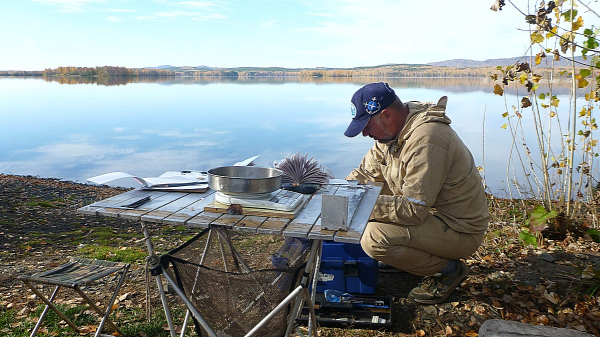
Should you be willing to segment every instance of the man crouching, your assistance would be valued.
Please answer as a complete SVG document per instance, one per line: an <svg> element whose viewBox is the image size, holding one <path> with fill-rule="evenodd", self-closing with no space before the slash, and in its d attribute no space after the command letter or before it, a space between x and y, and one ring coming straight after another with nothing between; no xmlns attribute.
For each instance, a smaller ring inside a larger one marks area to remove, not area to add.
<svg viewBox="0 0 600 337"><path fill-rule="evenodd" d="M362 184L373 182L383 182L383 188L361 240L361 246L369 256L395 268L425 277L419 286L411 290L409 297L420 303L433 304L443 302L469 274L469 269L461 259L465 259L476 251L481 244L489 222L489 214L483 185L472 156L469 150L450 126L451 120L445 115L447 96L440 98L437 104L410 101L404 104L387 83L372 83L361 88L352 97L353 120L344 134L350 138L361 134L375 139L375 143L362 160L359 167L353 170L346 180L358 180Z"/></svg>

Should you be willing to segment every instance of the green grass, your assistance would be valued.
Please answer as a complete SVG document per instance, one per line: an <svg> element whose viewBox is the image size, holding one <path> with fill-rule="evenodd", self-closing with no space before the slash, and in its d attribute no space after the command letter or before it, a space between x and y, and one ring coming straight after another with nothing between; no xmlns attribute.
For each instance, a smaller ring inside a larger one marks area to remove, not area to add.
<svg viewBox="0 0 600 337"><path fill-rule="evenodd" d="M111 228L105 227L95 227L91 233L86 230L81 231L86 235L89 233L87 237L88 241L90 239L94 241L94 243L102 245L112 245L119 244L129 239L134 238L141 237L141 234L139 232L125 233L120 233L115 231Z"/></svg>
<svg viewBox="0 0 600 337"><path fill-rule="evenodd" d="M147 255L146 249L141 248L121 248L102 245L103 246L93 245L88 245L79 249L78 253L87 258L98 259L112 261L132 263L144 261Z"/></svg>
<svg viewBox="0 0 600 337"><path fill-rule="evenodd" d="M25 250L30 250L28 249L40 247L46 244L47 242L43 239L31 239L33 240L29 240L23 243L18 244L18 247Z"/></svg>
<svg viewBox="0 0 600 337"><path fill-rule="evenodd" d="M126 337L142 336L155 337L165 337L170 336L169 332L163 329L166 321L162 310L155 310L150 323L146 323L145 310L141 309L124 309L119 307L110 315L113 321ZM30 313L25 319L18 317L16 310L12 309L7 310L0 306L0 335L8 337L28 337L44 309L44 305L39 305L34 312ZM94 332L101 319L97 314L88 314L91 309L84 305L69 307L62 305L57 305L60 310L80 328L88 327ZM83 336L69 326L54 312L50 309L37 336L64 336L68 337ZM174 310L173 315L176 324L181 324L184 314L183 310ZM195 335L193 324L189 324L187 336ZM114 331L107 324L103 330L104 334L110 334Z"/></svg>
<svg viewBox="0 0 600 337"><path fill-rule="evenodd" d="M32 207L37 206L44 207L55 208L59 206L53 203L54 202L42 201L31 201L33 202L29 202L22 204L23 206Z"/></svg>
<svg viewBox="0 0 600 337"><path fill-rule="evenodd" d="M39 237L52 236L47 233L42 232L38 231L32 231L27 234L27 235L33 237Z"/></svg>

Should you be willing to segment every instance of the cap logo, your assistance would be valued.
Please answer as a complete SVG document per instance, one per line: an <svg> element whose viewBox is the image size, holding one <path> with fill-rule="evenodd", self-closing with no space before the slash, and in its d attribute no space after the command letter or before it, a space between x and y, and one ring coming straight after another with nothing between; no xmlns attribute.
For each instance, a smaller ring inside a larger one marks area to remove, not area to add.
<svg viewBox="0 0 600 337"><path fill-rule="evenodd" d="M356 107L353 102L352 104L351 102L351 115L353 119L355 117L357 113Z"/></svg>
<svg viewBox="0 0 600 337"><path fill-rule="evenodd" d="M381 108L381 106L376 97L373 97L371 101L367 102L364 103L366 110L367 113L371 115L373 115L379 112Z"/></svg>

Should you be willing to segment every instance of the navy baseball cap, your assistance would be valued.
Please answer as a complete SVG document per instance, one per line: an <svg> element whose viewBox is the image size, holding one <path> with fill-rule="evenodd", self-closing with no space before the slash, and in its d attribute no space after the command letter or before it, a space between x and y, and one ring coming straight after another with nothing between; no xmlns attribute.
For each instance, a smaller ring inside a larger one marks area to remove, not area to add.
<svg viewBox="0 0 600 337"><path fill-rule="evenodd" d="M354 137L361 133L367 124L370 118L374 116L390 106L396 100L396 95L393 89L391 89L387 83L380 82L366 85L355 92L351 100L351 110L353 118L344 135L348 137Z"/></svg>

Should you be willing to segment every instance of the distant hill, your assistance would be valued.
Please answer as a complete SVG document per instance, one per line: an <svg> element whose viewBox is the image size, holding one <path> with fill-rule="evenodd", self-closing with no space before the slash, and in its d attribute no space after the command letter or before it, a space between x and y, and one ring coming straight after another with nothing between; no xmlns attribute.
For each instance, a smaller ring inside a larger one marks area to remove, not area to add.
<svg viewBox="0 0 600 337"><path fill-rule="evenodd" d="M428 65L445 67L466 68L474 68L491 67L512 65L518 62L527 62L529 61L528 57L520 58L522 57L513 57L511 58L507 58L489 59L484 61L480 61L467 59L456 59L444 61L427 63ZM562 59L559 61L555 61L555 66L560 67L565 67L570 66L569 61ZM586 61L580 55L574 59L579 63L589 64L590 58ZM547 55L547 59L550 60L552 57L552 55Z"/></svg>
<svg viewBox="0 0 600 337"><path fill-rule="evenodd" d="M181 66L163 65L159 65L161 66L151 67L143 67L143 69L166 69L170 70L182 68L183 69L196 69L200 70L205 69L213 69L213 67L205 66L206 65L194 66Z"/></svg>
<svg viewBox="0 0 600 337"><path fill-rule="evenodd" d="M146 67L143 69L160 69L183 72L197 70L217 70L240 71L260 71L296 72L300 70L305 70L309 69L316 70L332 70L336 69L353 70L379 68L421 66L445 67L452 68L484 68L513 65L518 62L529 62L528 57L513 57L511 58L504 58L488 59L483 61L468 59L456 59L434 62L423 64L386 64L374 66L363 66L351 68L332 68L326 67L304 68L261 67L240 67L230 68L212 67L203 65L199 66L179 66L163 65L155 67ZM570 66L569 61L563 59L554 62L556 67L566 67ZM575 60L580 63L589 64L591 59L585 60L579 55ZM549 54L546 59L550 62L553 56Z"/></svg>
<svg viewBox="0 0 600 337"><path fill-rule="evenodd" d="M144 67L144 69L169 69L174 67L175 66L167 65L160 65L162 66L150 67Z"/></svg>
<svg viewBox="0 0 600 337"><path fill-rule="evenodd" d="M97 76L101 77L122 76L193 76L216 77L251 77L266 76L275 77L282 76L309 77L313 78L328 77L346 78L363 76L380 77L488 77L498 72L497 66L513 65L518 62L530 62L535 71L542 75L550 68L564 70L571 66L567 60L553 61L551 53L537 67L527 58L518 57L490 59L483 61L467 59L458 59L422 64L388 64L372 66L363 66L351 68L330 68L326 67L306 68L260 67L238 67L232 68L212 67L203 65L197 66L183 66L161 65L152 67L136 68L130 68L109 66L99 67L61 67L39 71L0 71L0 76L35 76L90 77ZM581 57L576 57L576 61L582 64L590 64L591 58L585 60ZM547 67L545 62L554 62L553 66Z"/></svg>

